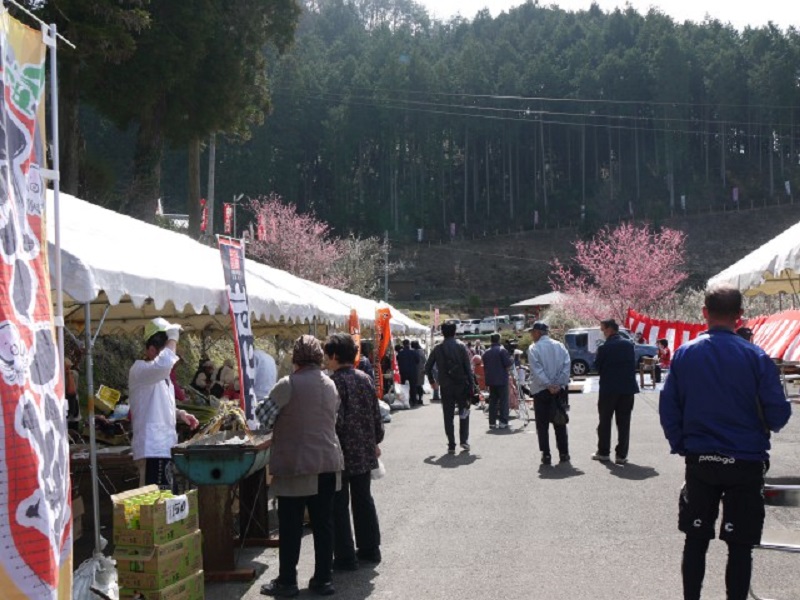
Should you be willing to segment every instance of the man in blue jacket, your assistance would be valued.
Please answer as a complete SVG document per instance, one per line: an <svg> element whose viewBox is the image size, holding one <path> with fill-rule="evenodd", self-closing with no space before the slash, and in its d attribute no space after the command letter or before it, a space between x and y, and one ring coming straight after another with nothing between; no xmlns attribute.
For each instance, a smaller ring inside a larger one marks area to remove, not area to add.
<svg viewBox="0 0 800 600"><path fill-rule="evenodd" d="M720 538L728 544L728 559L725 578L728 600L746 600L749 590L752 566L752 547L760 542L765 513L763 495L764 474L768 467L769 431L777 432L789 421L791 408L785 397L775 365L764 351L735 334L735 326L742 314L742 294L731 286L716 286L706 292L703 313L709 329L693 341L683 345L674 353L669 376L660 397L659 413L662 427L673 453L686 457L685 482L679 498L679 529L686 534L682 566L684 600L699 600L705 569L705 558L710 540L715 536L715 524L721 500L723 509Z"/></svg>
<svg viewBox="0 0 800 600"><path fill-rule="evenodd" d="M619 334L619 327L614 319L601 320L601 329L606 339L604 343L598 347L595 365L600 376L598 405L599 421L597 430L598 436L598 448L592 459L606 462L610 460L611 430L612 419L616 419L617 433L617 445L615 449L615 463L624 464L628 462L631 417L634 404L634 395L640 391L636 379L636 362L634 345Z"/></svg>
<svg viewBox="0 0 800 600"><path fill-rule="evenodd" d="M491 429L495 428L504 429L508 428L509 412L509 369L513 363L508 351L500 343L500 335L495 333L491 337L491 347L482 355L486 384L489 388L489 424ZM497 423L499 416L499 426Z"/></svg>

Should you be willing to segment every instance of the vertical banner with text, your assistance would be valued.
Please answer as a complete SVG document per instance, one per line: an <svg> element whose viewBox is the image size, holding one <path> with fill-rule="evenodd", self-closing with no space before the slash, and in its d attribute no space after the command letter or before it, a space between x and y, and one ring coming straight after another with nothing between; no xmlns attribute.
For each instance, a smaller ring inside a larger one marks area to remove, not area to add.
<svg viewBox="0 0 800 600"><path fill-rule="evenodd" d="M389 308L377 308L375 316L375 369L376 375L375 380L377 393L379 398L383 398L385 392L384 387L382 359L388 350L391 339L391 332L390 328L391 312Z"/></svg>
<svg viewBox="0 0 800 600"><path fill-rule="evenodd" d="M356 366L360 359L360 345L361 339L359 318L356 309L351 309L348 325L349 325L349 332L355 343L356 347L356 357L354 363Z"/></svg>
<svg viewBox="0 0 800 600"><path fill-rule="evenodd" d="M0 147L0 340L0 402L3 408L0 423L0 598L70 599L72 576L72 514L69 453L69 442L66 430L64 388L53 321L47 251L45 188L39 172L45 166L44 101L46 51L41 32L22 25L0 7L0 39L2 77Z"/></svg>
<svg viewBox="0 0 800 600"><path fill-rule="evenodd" d="M254 340L245 279L245 256L242 241L234 239L219 237L219 244L225 281L228 289L229 309L232 321L239 375L240 389L240 405L248 420L254 419L254 410L256 402L254 384L255 369L254 356Z"/></svg>

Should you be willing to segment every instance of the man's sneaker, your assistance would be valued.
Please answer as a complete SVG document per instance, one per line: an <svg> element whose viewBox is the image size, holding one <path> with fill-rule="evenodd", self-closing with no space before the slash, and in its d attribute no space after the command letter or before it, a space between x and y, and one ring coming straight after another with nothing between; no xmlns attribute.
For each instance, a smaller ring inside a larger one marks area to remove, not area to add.
<svg viewBox="0 0 800 600"><path fill-rule="evenodd" d="M506 429L509 427L508 423L500 423L498 427L500 429Z"/></svg>
<svg viewBox="0 0 800 600"><path fill-rule="evenodd" d="M628 459L625 457L616 456L614 462L619 465L623 465L628 463Z"/></svg>
<svg viewBox="0 0 800 600"><path fill-rule="evenodd" d="M309 581L309 589L318 595L326 596L335 594L336 591L333 585L332 580L324 581L318 580L312 577Z"/></svg>
<svg viewBox="0 0 800 600"><path fill-rule="evenodd" d="M455 447L450 447L449 445L447 452L452 455L453 454L455 454Z"/></svg>
<svg viewBox="0 0 800 600"><path fill-rule="evenodd" d="M610 456L608 455L603 455L598 453L594 453L591 457L592 459L597 461L606 462L610 461Z"/></svg>
<svg viewBox="0 0 800 600"><path fill-rule="evenodd" d="M541 464L544 465L551 465L552 459L551 461L551 456L548 454L542 454L541 460Z"/></svg>
<svg viewBox="0 0 800 600"><path fill-rule="evenodd" d="M465 442L460 444L461 448L465 451L469 451L470 449L470 444Z"/></svg>
<svg viewBox="0 0 800 600"><path fill-rule="evenodd" d="M262 585L260 590L261 594L274 597L295 597L299 594L299 590L296 584L286 584L282 583L276 578L266 584Z"/></svg>
<svg viewBox="0 0 800 600"><path fill-rule="evenodd" d="M560 454L560 462L564 463L565 462L570 462L570 455L568 454L562 454L564 453Z"/></svg>
<svg viewBox="0 0 800 600"><path fill-rule="evenodd" d="M494 423L490 423L489 426L490 429L494 429L498 428L498 425Z"/></svg>

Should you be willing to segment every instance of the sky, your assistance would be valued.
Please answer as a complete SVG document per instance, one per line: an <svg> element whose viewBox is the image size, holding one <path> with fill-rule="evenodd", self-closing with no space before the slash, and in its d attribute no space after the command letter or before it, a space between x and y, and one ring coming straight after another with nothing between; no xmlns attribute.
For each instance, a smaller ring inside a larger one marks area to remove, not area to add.
<svg viewBox="0 0 800 600"><path fill-rule="evenodd" d="M594 0L606 13L617 7L624 8L628 3L642 14L646 13L652 5L679 22L686 20L701 22L706 14L723 22L730 22L738 29L742 29L746 26L756 27L766 25L770 20L783 29L793 25L800 30L800 2L794 0L629 0ZM470 20L481 8L488 7L493 16L525 2L522 0L414 0L426 7L430 14L441 20L445 20L458 14ZM565 10L575 11L588 9L592 0L540 0L540 5L547 6L554 4Z"/></svg>

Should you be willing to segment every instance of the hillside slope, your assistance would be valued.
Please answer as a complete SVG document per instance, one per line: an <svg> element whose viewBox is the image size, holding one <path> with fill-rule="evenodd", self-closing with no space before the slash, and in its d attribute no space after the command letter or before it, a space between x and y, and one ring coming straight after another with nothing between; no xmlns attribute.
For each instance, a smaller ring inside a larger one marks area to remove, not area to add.
<svg viewBox="0 0 800 600"><path fill-rule="evenodd" d="M450 301L473 307L503 306L550 290L548 283L551 261L555 257L567 262L573 254L572 242L580 235L576 229L564 228L456 241L444 244L412 244L395 246L394 253L407 267L390 280L393 299L410 301L416 293L420 302ZM662 224L687 233L687 269L690 286L702 286L708 278L730 265L800 220L800 202L790 205L665 219Z"/></svg>

